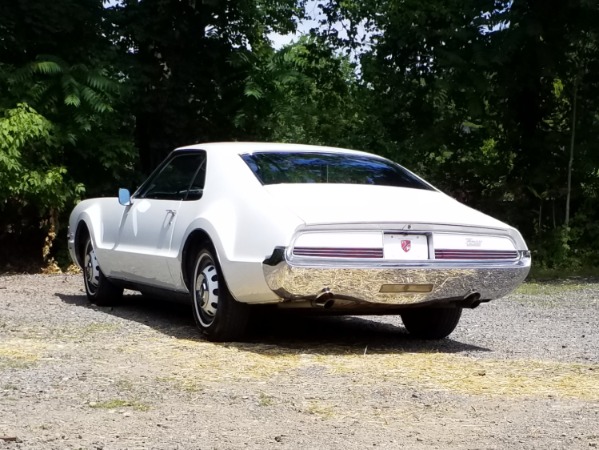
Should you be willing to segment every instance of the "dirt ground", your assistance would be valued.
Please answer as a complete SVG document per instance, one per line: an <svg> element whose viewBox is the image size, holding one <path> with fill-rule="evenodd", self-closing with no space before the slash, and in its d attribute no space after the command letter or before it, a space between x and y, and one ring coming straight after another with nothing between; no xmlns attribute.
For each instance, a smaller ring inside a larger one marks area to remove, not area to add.
<svg viewBox="0 0 599 450"><path fill-rule="evenodd" d="M526 284L516 294L465 312L458 328L448 339L431 343L409 338L397 317L360 317L302 318L270 315L257 320L245 343L216 344L205 341L196 331L188 305L152 300L128 292L122 307L100 308L87 303L79 275L0 275L0 449L392 449L590 449L599 447L599 283Z"/></svg>

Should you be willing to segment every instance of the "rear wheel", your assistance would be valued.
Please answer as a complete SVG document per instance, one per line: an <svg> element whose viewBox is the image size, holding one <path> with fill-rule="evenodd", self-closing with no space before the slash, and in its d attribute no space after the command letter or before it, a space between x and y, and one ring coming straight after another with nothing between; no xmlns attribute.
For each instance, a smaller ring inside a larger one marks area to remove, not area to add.
<svg viewBox="0 0 599 450"><path fill-rule="evenodd" d="M455 307L457 308L419 308L407 310L400 314L405 327L412 336L423 339L443 339L453 332L459 322L463 308Z"/></svg>
<svg viewBox="0 0 599 450"><path fill-rule="evenodd" d="M249 315L249 306L236 301L229 292L217 261L210 250L203 249L198 255L195 261L193 272L192 303L194 319L198 327L210 341L231 341L239 339L246 331Z"/></svg>
<svg viewBox="0 0 599 450"><path fill-rule="evenodd" d="M122 297L123 289L116 286L107 279L102 272L98 263L93 245L89 236L85 245L85 251L83 261L83 274L86 293L89 301L99 306L111 306L119 303Z"/></svg>

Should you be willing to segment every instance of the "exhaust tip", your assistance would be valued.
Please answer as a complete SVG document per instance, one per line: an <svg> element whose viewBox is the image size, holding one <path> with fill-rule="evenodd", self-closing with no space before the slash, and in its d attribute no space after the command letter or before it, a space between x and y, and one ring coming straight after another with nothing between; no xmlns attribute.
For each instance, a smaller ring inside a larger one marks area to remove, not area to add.
<svg viewBox="0 0 599 450"><path fill-rule="evenodd" d="M334 305L335 301L333 297L334 295L329 288L324 288L316 297L312 302L313 306L326 309L330 309Z"/></svg>
<svg viewBox="0 0 599 450"><path fill-rule="evenodd" d="M335 302L333 299L328 299L324 303L317 305L325 309L329 309L333 307Z"/></svg>
<svg viewBox="0 0 599 450"><path fill-rule="evenodd" d="M480 293L476 292L473 292L465 297L463 301L461 302L463 307L473 309L479 306L481 302L480 297L481 297Z"/></svg>

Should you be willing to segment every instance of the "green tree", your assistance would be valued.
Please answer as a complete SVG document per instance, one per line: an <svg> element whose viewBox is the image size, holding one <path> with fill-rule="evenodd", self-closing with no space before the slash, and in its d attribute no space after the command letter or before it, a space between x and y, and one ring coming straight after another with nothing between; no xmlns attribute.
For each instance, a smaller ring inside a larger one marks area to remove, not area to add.
<svg viewBox="0 0 599 450"><path fill-rule="evenodd" d="M113 38L125 58L126 73L131 82L133 93L131 108L136 119L135 142L139 149L142 168L147 173L174 147L199 141L232 140L246 137L247 130L237 127L234 121L238 111L244 107L244 80L251 69L250 58L243 55L260 54L269 47L268 32L275 31L289 32L295 28L295 20L303 15L303 1L287 0L225 0L221 1L177 0L127 0L111 9L111 19L115 26Z"/></svg>
<svg viewBox="0 0 599 450"><path fill-rule="evenodd" d="M20 241L33 242L30 251L40 252L45 237L48 250L56 233L64 231L60 227L74 202L83 193L84 183L91 188L87 192L100 193L103 180L114 179L131 171L135 155L127 123L131 121L122 101L124 91L110 42L106 36L102 0L58 0L51 4L38 0L25 0L21 2L3 2L0 6L0 112L4 140L2 148L6 172L0 179L0 235L1 247L13 255L15 248L27 248ZM23 260L29 256L22 250ZM112 141L113 147L103 145Z"/></svg>
<svg viewBox="0 0 599 450"><path fill-rule="evenodd" d="M454 0L421 3L414 1L373 0L340 2L330 1L320 3L328 19L349 28L348 38L340 39L339 33L329 33L333 41L360 51L364 85L370 87L380 107L375 111L397 150L396 159L406 162L459 199L517 225L537 250L536 255L549 264L576 259L598 235L593 224L597 209L597 98L599 4L586 0L570 2L529 0L495 1ZM371 45L360 45L360 27L365 28ZM592 253L598 254L599 246L592 244Z"/></svg>
<svg viewBox="0 0 599 450"><path fill-rule="evenodd" d="M254 68L246 80L245 92L247 103L237 116L239 126L253 130L253 139L283 142L297 142L355 147L374 145L373 129L365 112L364 104L359 101L359 85L354 66L347 57L335 55L335 49L315 37L304 36L297 42L263 56L252 61Z"/></svg>

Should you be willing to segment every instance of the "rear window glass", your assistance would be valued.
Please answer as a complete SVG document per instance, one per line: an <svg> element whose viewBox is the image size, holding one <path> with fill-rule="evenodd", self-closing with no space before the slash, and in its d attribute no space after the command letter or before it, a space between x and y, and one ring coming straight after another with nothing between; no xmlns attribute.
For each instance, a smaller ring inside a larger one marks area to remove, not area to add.
<svg viewBox="0 0 599 450"><path fill-rule="evenodd" d="M302 183L366 184L413 188L418 189L433 190L433 188L400 166L390 161L369 156L331 153L277 152L258 152L258 153L240 155L263 185L277 184Z"/></svg>

